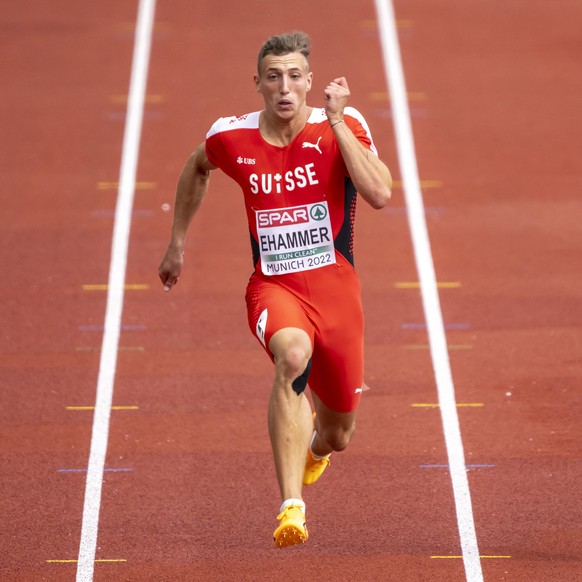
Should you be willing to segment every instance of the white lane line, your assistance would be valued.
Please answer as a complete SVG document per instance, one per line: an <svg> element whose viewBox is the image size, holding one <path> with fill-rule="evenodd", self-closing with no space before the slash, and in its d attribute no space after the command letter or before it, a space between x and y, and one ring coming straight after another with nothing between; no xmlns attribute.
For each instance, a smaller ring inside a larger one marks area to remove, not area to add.
<svg viewBox="0 0 582 582"><path fill-rule="evenodd" d="M90 450L86 483L82 523L76 578L77 582L90 582L93 578L104 467L109 433L110 415L112 401L123 304L127 255L140 140L155 6L155 0L140 0L138 14L125 130L113 235L106 310Z"/></svg>
<svg viewBox="0 0 582 582"><path fill-rule="evenodd" d="M425 216L419 177L405 83L393 7L391 0L375 0L386 74L389 86L400 168L402 175L409 225L413 242L415 259L421 285L421 294L430 343L430 349L435 377L454 496L457 521L467 582L482 582L483 578L461 436L446 340Z"/></svg>

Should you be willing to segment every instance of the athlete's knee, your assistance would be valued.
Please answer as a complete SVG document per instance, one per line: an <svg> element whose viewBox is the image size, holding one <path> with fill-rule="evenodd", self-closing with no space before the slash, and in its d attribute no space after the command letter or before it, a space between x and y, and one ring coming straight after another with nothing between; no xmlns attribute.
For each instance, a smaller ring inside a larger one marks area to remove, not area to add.
<svg viewBox="0 0 582 582"><path fill-rule="evenodd" d="M355 432L356 427L355 420L351 425L347 426L321 427L319 428L318 432L323 440L335 451L341 451L347 448Z"/></svg>
<svg viewBox="0 0 582 582"><path fill-rule="evenodd" d="M286 329L278 332L272 337L269 346L274 358L276 372L276 376L288 383L292 383L296 381L304 386L301 391L303 391L307 382L307 376L309 372L311 353L311 342L309 336L302 330Z"/></svg>
<svg viewBox="0 0 582 582"><path fill-rule="evenodd" d="M301 377L305 372L308 367L310 359L310 353L303 346L297 345L289 347L281 352L275 360L276 372L288 382L292 382Z"/></svg>

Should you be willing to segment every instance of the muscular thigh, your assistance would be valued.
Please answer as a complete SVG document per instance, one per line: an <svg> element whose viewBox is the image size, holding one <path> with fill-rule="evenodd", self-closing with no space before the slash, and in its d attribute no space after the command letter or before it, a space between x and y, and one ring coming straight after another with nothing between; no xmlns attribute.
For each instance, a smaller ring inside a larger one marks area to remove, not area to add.
<svg viewBox="0 0 582 582"><path fill-rule="evenodd" d="M268 348L271 338L277 331L287 328L296 328L304 330L308 335L313 346L314 327L307 314L304 306L301 301L288 290L278 285L265 282L261 280L257 281L251 280L247 289L246 297L248 321L252 333L261 343L271 358L274 358Z"/></svg>
<svg viewBox="0 0 582 582"><path fill-rule="evenodd" d="M331 268L325 273L311 273L309 292L302 294L276 283L253 277L249 283L246 296L249 327L252 332L262 344L271 358L274 358L267 347L273 335L279 330L286 328L297 328L306 331L310 338L313 347L311 368L308 380L309 386L329 409L338 412L350 412L356 409L359 403L363 382L363 342L364 326L359 283L352 268L345 265Z"/></svg>
<svg viewBox="0 0 582 582"><path fill-rule="evenodd" d="M332 304L322 315L322 319L315 335L311 374L309 380L310 387L327 407L337 412L350 412L356 409L360 401L363 382L363 319L360 302L358 301L351 304L345 304L336 309Z"/></svg>

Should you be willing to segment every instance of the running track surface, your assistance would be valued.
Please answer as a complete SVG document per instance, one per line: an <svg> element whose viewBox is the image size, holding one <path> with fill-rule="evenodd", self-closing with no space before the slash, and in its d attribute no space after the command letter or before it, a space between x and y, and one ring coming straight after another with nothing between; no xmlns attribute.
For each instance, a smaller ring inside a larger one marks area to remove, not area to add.
<svg viewBox="0 0 582 582"><path fill-rule="evenodd" d="M357 437L317 485L305 492L311 538L306 546L275 552L270 542L279 502L264 417L272 367L246 328L243 295L251 264L242 204L237 188L219 173L189 238L186 273L169 296L162 293L156 269L167 244L175 183L185 159L217 117L261 108L252 83L257 48L270 34L301 27L313 36L314 106L329 78L345 74L353 92L352 103L366 115L382 157L401 180L373 1L297 2L288 10L263 3L166 1L157 5L130 241L123 321L104 478L94 577L96 581L334 580L465 581L445 447L419 292L411 283L418 280L399 182L389 208L376 213L360 204L356 253L367 317L367 382L372 388L363 398ZM395 8L432 250L443 310L480 555L485 581L567 582L582 579L580 382L582 339L582 246L580 69L582 5L570 0L438 1L396 0ZM94 405L106 296L111 240L138 2L29 1L7 5L2 14L2 232L0 465L2 522L0 572L1 581L74 581L93 411L68 408Z"/></svg>

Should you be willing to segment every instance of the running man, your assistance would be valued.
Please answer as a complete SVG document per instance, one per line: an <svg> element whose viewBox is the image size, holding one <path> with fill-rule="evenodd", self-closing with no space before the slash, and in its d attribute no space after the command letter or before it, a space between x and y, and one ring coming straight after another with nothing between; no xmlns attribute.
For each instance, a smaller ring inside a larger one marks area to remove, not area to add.
<svg viewBox="0 0 582 582"><path fill-rule="evenodd" d="M246 298L249 327L274 363L274 379L268 407L268 427L282 502L274 536L276 548L305 542L308 537L301 486L315 483L329 464L331 452L345 450L354 434L356 413L363 387L363 320L359 281L353 266L353 232L357 193L375 209L383 208L390 198L392 180L388 168L379 160L366 121L356 109L347 106L350 95L347 79L338 76L325 87L321 109L306 105L313 75L309 67L310 38L303 32L296 32L270 37L260 50L255 85L264 100L264 110L245 115L218 119L188 160L178 181L170 243L158 271L165 291L170 291L182 274L184 243L189 226L208 189L210 172L219 167L241 186L244 196L255 269L248 283ZM304 392L309 383L315 415Z"/></svg>

